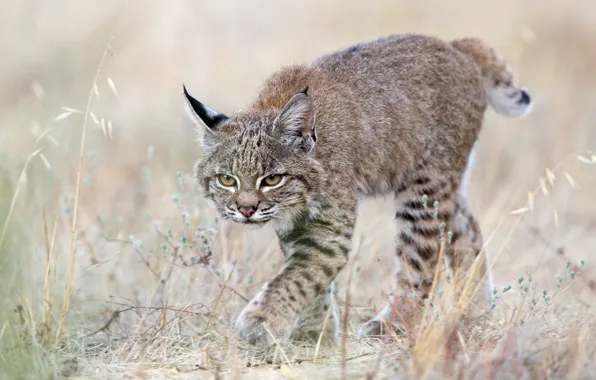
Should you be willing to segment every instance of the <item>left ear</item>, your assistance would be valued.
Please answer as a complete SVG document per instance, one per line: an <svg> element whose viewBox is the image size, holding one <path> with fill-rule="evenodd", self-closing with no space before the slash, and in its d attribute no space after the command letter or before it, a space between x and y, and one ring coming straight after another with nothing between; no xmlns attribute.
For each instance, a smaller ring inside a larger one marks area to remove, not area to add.
<svg viewBox="0 0 596 380"><path fill-rule="evenodd" d="M315 122L316 116L315 105L312 99L307 95L305 91L297 94L292 97L284 107L273 123L274 130L279 136L284 144L296 150L301 150L307 153L311 152L315 147L317 139Z"/></svg>
<svg viewBox="0 0 596 380"><path fill-rule="evenodd" d="M190 95L183 84L183 88L185 100L185 108L189 117L198 125L199 140L203 148L207 151L211 150L215 144L218 125L229 118L225 115L217 112L211 109Z"/></svg>

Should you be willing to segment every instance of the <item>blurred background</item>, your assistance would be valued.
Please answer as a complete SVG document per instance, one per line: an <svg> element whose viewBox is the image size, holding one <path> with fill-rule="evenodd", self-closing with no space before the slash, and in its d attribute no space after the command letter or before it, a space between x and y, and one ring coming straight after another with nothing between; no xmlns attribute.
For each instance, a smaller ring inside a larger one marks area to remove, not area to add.
<svg viewBox="0 0 596 380"><path fill-rule="evenodd" d="M5 232L0 266L6 285L2 308L11 311L20 305L54 322L58 321L66 281L72 283L72 302L67 331L95 327L115 310L114 302L139 305L213 304L225 279L241 295L248 298L282 264L274 234L268 229L248 232L216 221L212 208L195 191L190 171L202 152L194 140L194 127L183 112L182 82L195 97L222 113L231 113L248 105L267 76L285 65L310 61L322 54L390 34L417 32L449 39L465 36L483 37L509 61L518 83L529 89L537 105L525 120L506 119L488 111L478 147L471 187L471 205L482 227L494 265L495 283L502 288L530 270L545 288L556 284L556 274L565 270L566 261L586 261L585 277L575 293L579 298L589 287L596 244L596 165L589 166L596 148L596 3L588 0L553 2L529 0L413 2L387 1L189 1L23 0L2 2L0 12L0 226ZM356 310L381 306L391 286L394 250L391 198L366 202L356 243L357 291L351 296ZM79 154L86 106L91 95L77 205L76 249L71 256L71 228L75 202ZM219 305L224 326L244 303L236 293L225 293ZM138 315L123 315L111 333L125 335ZM94 86L94 81L104 50L107 54ZM510 211L531 208L520 215ZM209 266L196 263L210 259Z"/></svg>

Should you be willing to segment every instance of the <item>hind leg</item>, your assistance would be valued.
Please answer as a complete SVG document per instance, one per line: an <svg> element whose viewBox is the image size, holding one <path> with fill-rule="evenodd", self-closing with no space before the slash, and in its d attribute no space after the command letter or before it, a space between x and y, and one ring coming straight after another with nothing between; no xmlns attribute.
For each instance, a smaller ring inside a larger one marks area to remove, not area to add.
<svg viewBox="0 0 596 380"><path fill-rule="evenodd" d="M467 282L469 291L474 290L478 290L474 297L474 303L476 307L481 309L489 305L492 300L492 293L493 287L489 261L485 251L483 251L483 239L479 225L471 213L467 208L466 202L464 197L460 195L457 200L453 219L451 223L451 243L446 253L451 265L456 280L460 288Z"/></svg>
<svg viewBox="0 0 596 380"><path fill-rule="evenodd" d="M456 190L459 182L457 177L434 172L422 175L410 183L406 190L399 193L397 198L400 204L396 217L402 226L397 238L397 250L398 268L396 272L396 288L388 303L376 317L363 325L359 331L359 336L383 335L386 324L395 330L401 330L405 328L403 322L417 320L420 315L425 299L429 296L438 259L440 247L440 239L447 231L447 225L454 216L456 200Z"/></svg>

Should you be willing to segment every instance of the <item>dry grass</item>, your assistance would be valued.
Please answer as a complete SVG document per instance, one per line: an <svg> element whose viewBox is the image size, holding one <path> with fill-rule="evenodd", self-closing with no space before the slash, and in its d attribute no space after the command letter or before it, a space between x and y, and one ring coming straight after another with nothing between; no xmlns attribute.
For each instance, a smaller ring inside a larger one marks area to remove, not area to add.
<svg viewBox="0 0 596 380"><path fill-rule="evenodd" d="M586 2L493 1L408 5L387 1L271 2L159 2L129 3L63 0L52 2L15 2L5 4L1 13L0 108L0 369L1 378L244 378L388 378L580 378L596 377L595 310L596 273L592 259L596 245L596 156L596 115L594 111L596 80L596 5ZM275 238L269 228L253 233L214 220L213 208L196 193L190 171L201 151L193 141L194 131L182 112L180 88L183 81L210 106L227 113L248 103L264 77L282 65L309 60L324 52L391 33L416 31L448 38L471 34L486 38L508 58L522 82L531 89L538 103L530 118L509 121L488 113L471 184L472 207L481 222L497 285L496 299L489 317L467 318L472 283L437 281L433 301L426 306L423 323L398 339L358 341L355 335L358 325L382 306L391 287L394 224L390 199L367 201L360 219L351 267L341 275L338 305L345 320L345 344L291 346L273 353L274 364L266 363L260 353L237 339L231 328L235 316L254 292L282 263ZM352 275L350 291L346 292L349 271ZM108 42L104 64L98 66Z"/></svg>

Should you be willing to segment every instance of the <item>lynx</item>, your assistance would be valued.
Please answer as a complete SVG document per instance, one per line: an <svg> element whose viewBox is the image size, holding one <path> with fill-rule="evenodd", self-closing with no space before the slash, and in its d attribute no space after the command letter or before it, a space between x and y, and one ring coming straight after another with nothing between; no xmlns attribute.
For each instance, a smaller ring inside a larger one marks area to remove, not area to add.
<svg viewBox="0 0 596 380"><path fill-rule="evenodd" d="M308 64L285 67L267 80L252 105L230 117L215 111L191 96L184 87L187 111L200 128L200 140L204 153L195 168L200 187L213 202L222 218L257 227L270 223L278 236L285 263L279 273L263 286L241 313L235 323L236 334L253 344L264 345L287 341L293 337L320 332L323 319L333 304L335 278L348 261L360 198L371 196L394 195L399 205L394 217L401 227L397 237L396 258L398 262L394 294L379 315L359 328L359 336L382 335L385 323L396 329L404 328L402 321L391 311L409 304L422 305L429 294L439 255L441 236L449 236L448 262L456 269L464 269L480 253L483 243L481 232L467 205L467 184L473 159L472 152L480 132L487 104L500 114L511 117L522 117L533 108L529 92L514 85L506 62L480 39L468 38L447 42L431 36L408 34L391 36L360 44L323 56ZM483 282L484 297L490 297L491 289L489 268L485 257L476 277ZM337 316L330 310L332 320L326 333L337 337Z"/></svg>

